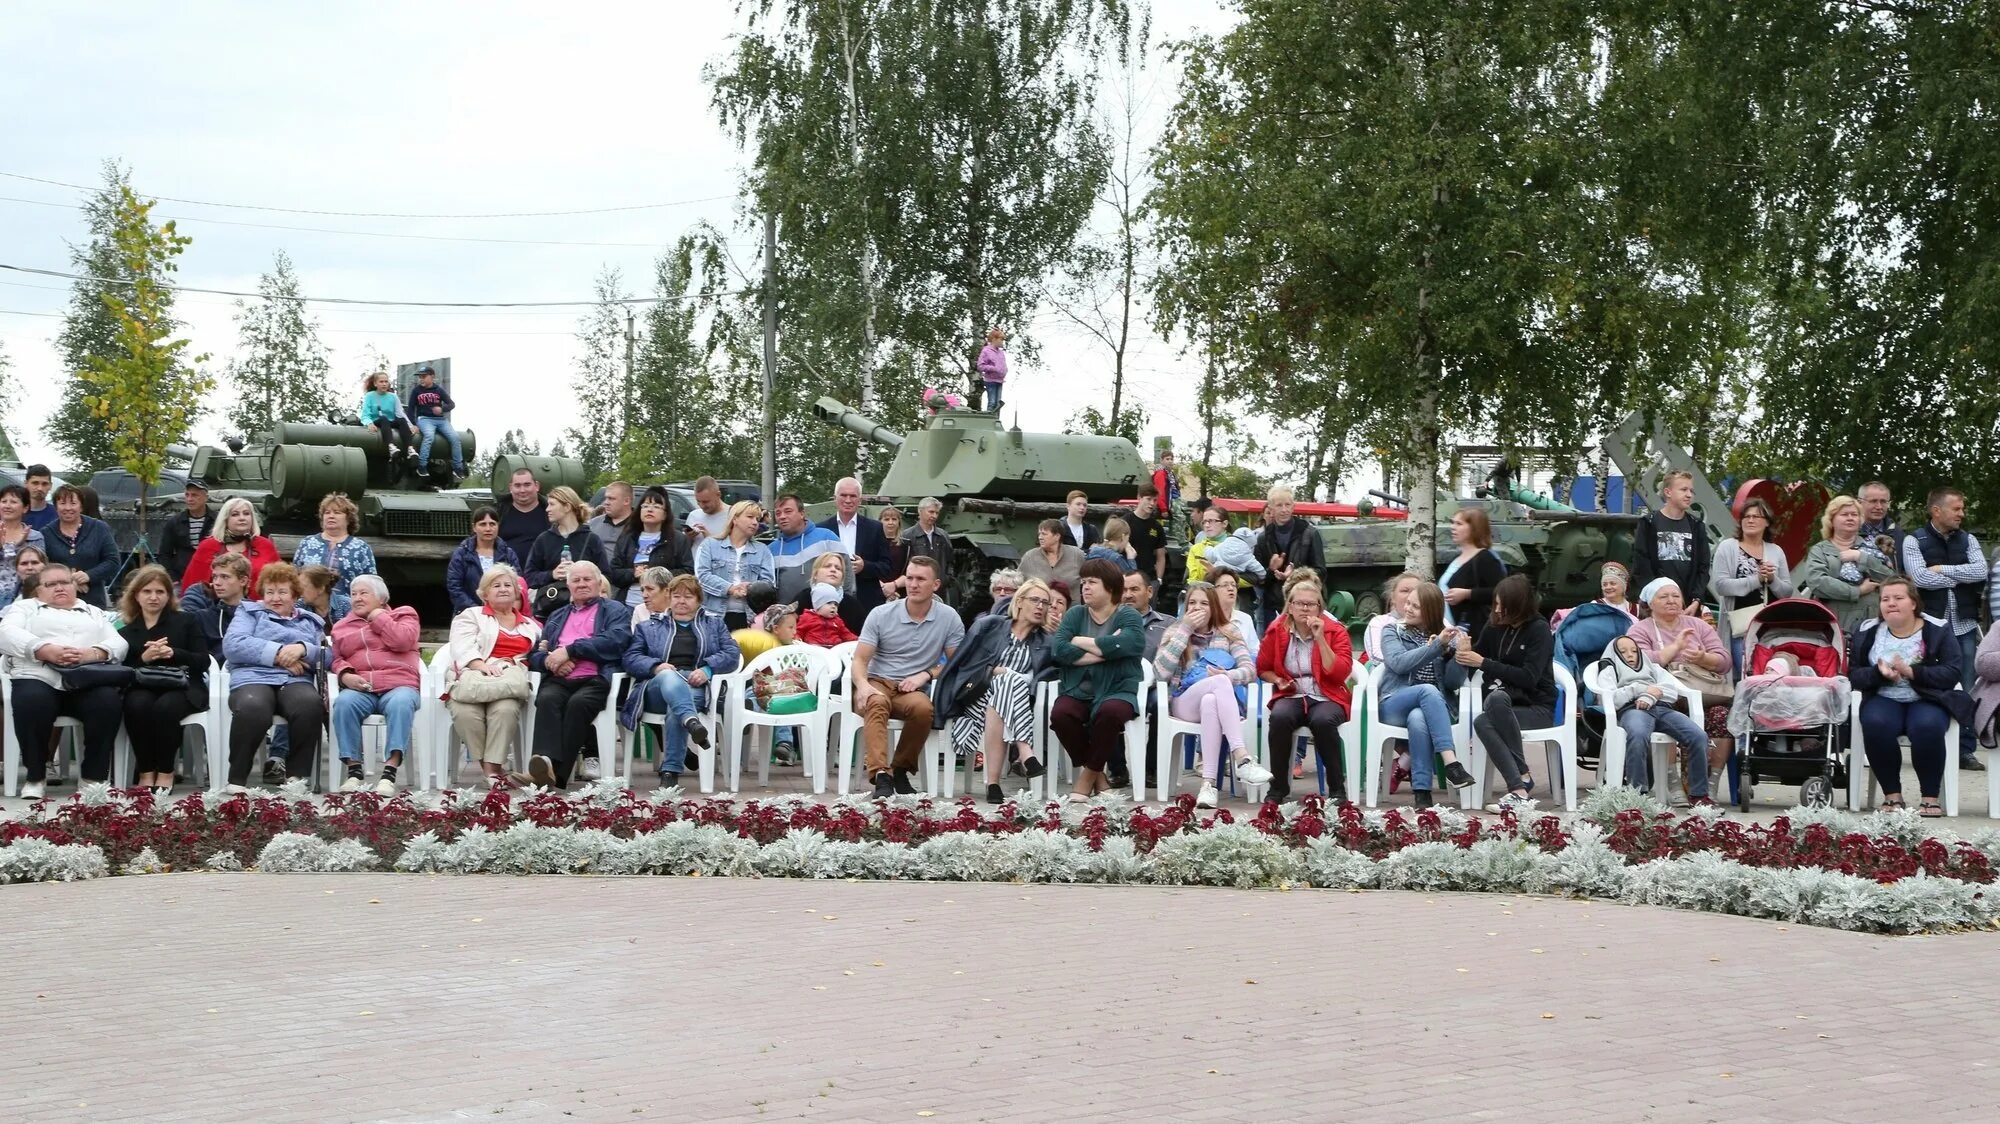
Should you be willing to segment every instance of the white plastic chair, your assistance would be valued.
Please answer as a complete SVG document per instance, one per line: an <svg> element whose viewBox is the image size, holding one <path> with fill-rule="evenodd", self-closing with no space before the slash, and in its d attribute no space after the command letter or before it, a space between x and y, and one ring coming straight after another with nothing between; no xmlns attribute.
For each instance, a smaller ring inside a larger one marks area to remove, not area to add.
<svg viewBox="0 0 2000 1124"><path fill-rule="evenodd" d="M1594 660L1584 672L1584 686L1596 695L1605 724L1599 761L1598 787L1622 784L1626 757L1630 749L1610 699L1606 673ZM1676 742L1669 734L1656 730L1650 738L1652 789L1654 796L1663 803L1667 802L1672 750ZM1699 696L1684 688L1673 704L1699 726L1702 721ZM1707 769L1707 763L1703 761L1700 767Z"/></svg>
<svg viewBox="0 0 2000 1124"><path fill-rule="evenodd" d="M1578 695L1576 681L1562 664L1555 662L1552 666L1557 686L1556 725L1538 729L1523 729L1522 743L1544 742L1547 746L1545 761L1549 772L1541 781L1552 786L1557 772L1562 776L1566 811L1575 811L1578 792L1576 730ZM1488 782L1490 761L1483 746L1475 736L1468 739L1474 785L1463 791L1472 795L1472 805L1483 804ZM1483 676L1476 673L1469 677L1464 690L1472 692L1475 708L1484 701Z"/></svg>
<svg viewBox="0 0 2000 1124"><path fill-rule="evenodd" d="M1181 765L1174 751L1181 738L1191 738L1198 753L1201 724L1174 718L1170 711L1172 685L1163 680L1155 680L1149 689L1155 704L1154 733L1155 771L1159 801L1171 801L1177 789ZM1266 719L1266 683L1254 682L1247 687L1247 702L1242 720L1245 747L1254 761L1265 757L1263 730ZM1232 790L1234 766L1225 746L1218 768L1219 774L1225 770L1230 771ZM1258 786L1245 785L1245 796L1255 804ZM1144 792L1140 773L1135 771L1135 791ZM1135 722L1144 722L1143 710Z"/></svg>
<svg viewBox="0 0 2000 1124"><path fill-rule="evenodd" d="M451 657L447 646L434 653L426 668L425 705L419 712L419 721L429 723L430 751L425 755L426 767L434 772L422 782L426 788L455 789L464 766L471 763L471 751L457 736L448 704L443 698L451 665ZM517 738L518 766L509 761L509 766L526 772L528 755L532 754L533 696L540 683L540 673L529 671L530 697L521 706Z"/></svg>
<svg viewBox="0 0 2000 1124"><path fill-rule="evenodd" d="M209 752L211 776L210 785L212 792L226 787L229 755L228 739L233 723L233 716L229 709L230 678L225 664L218 667L212 678L217 693L215 708L217 737ZM271 730L288 725L287 719L281 714L274 714L271 723ZM331 716L325 695L321 698L323 715ZM314 775L321 771L320 759L315 759L313 766ZM323 740L330 743L331 731L323 729ZM306 777L310 785L320 781L318 775ZM251 763L254 772L256 761L253 756ZM268 742L265 747L268 758Z"/></svg>
<svg viewBox="0 0 2000 1124"><path fill-rule="evenodd" d="M1359 793L1362 780L1360 776L1361 760L1364 751L1361 741L1362 714L1367 676L1366 666L1357 661L1352 666L1346 681L1350 696L1346 717L1338 729L1343 765L1345 796L1351 803ZM1258 760L1276 775L1280 767L1289 768L1300 745L1313 736L1310 727L1301 725L1295 733L1292 746L1277 747L1270 744L1271 732L1270 710L1277 700L1271 697L1267 684L1265 690L1259 723ZM1260 803L1268 786L1246 786L1253 802ZM1326 763L1318 761L1317 768L1322 774Z"/></svg>
<svg viewBox="0 0 2000 1124"><path fill-rule="evenodd" d="M20 789L20 775L24 760L14 727L12 706L13 678L0 675L0 708L4 708L4 751L0 751L0 760L4 760L4 795L9 798L17 796ZM58 717L53 725L58 744L58 762L66 751L72 755L75 776L81 779L81 766L83 754L81 720L68 717ZM130 749L127 743L122 752L114 752L112 779L114 783L130 773Z"/></svg>
<svg viewBox="0 0 2000 1124"><path fill-rule="evenodd" d="M813 781L815 794L823 794L826 786L826 718L833 712L829 689L831 680L837 677L837 659L825 650L806 644L791 644L767 651L734 673L716 678L711 705L727 691L735 704L723 709L726 734L715 745L715 751L702 755L702 780L704 791L712 791L714 759L718 751L729 754L729 791L740 791L743 756L753 727L774 731L782 727L799 727L801 734L805 775ZM795 669L805 671L809 691L817 697L814 711L797 714L772 714L743 705L741 694L764 669ZM759 785L768 785L770 756L767 750L759 755ZM845 792L847 762L842 760L842 785ZM860 729L858 719L853 728L857 737Z"/></svg>
<svg viewBox="0 0 2000 1124"><path fill-rule="evenodd" d="M436 703L429 689L428 667L420 670L418 711L413 717L412 742L399 773L405 787L416 790L427 788L437 768L430 763L434 716L443 707ZM322 774L324 791L333 792L344 782L344 761L339 757L337 741L332 728L333 705L344 691L338 684L337 677L329 673L328 728L325 740L326 765ZM371 763L377 770L386 759L387 716L376 712L363 718L362 725L362 761L364 773L370 772Z"/></svg>
<svg viewBox="0 0 2000 1124"><path fill-rule="evenodd" d="M1385 664L1376 663L1368 669L1358 697L1367 720L1358 762L1350 758L1347 781L1350 801L1355 797L1357 787L1365 785L1365 805L1370 808L1378 807L1384 773L1391 767L1392 759L1386 749L1392 739L1410 743L1411 736L1407 726L1391 724L1382 717L1381 684L1388 671ZM1471 727L1474 684L1470 676L1458 691L1458 705L1451 732L1455 752L1462 756L1477 777L1479 759L1472 745ZM1467 796L1480 786L1460 793L1461 807L1472 808L1476 800Z"/></svg>
<svg viewBox="0 0 2000 1124"><path fill-rule="evenodd" d="M1849 811L1859 812L1875 807L1881 789L1869 767L1863 742L1860 715L1862 692L1850 693ZM1941 803L1946 817L1957 817L1959 813L1959 726L1955 719L1949 723L1945 735L1945 762L1942 783ZM1994 801L2000 800L2000 772L1989 776L1989 818L1996 817Z"/></svg>

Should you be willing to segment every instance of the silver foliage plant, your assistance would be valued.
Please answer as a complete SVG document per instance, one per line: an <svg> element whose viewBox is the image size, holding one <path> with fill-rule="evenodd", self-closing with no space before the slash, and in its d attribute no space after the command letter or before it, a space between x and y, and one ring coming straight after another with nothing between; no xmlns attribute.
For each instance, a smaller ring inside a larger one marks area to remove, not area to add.
<svg viewBox="0 0 2000 1124"><path fill-rule="evenodd" d="M57 881L68 882L104 877L111 873L106 858L101 849L93 845L52 843L46 840L28 838L0 848L0 883Z"/></svg>

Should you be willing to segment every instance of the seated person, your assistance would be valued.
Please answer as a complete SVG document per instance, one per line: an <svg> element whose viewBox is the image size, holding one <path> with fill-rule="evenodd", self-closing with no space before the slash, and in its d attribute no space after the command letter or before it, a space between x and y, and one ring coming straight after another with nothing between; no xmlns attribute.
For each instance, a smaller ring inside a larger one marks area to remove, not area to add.
<svg viewBox="0 0 2000 1124"><path fill-rule="evenodd" d="M243 791L252 763L275 717L285 718L290 734L288 748L281 752L275 744L262 776L267 787L282 786L291 775L310 776L326 717L325 701L316 676L330 665L330 650L324 645L325 624L301 603L301 586L296 569L288 563L275 562L265 566L257 577L260 600L244 602L236 611L222 645L229 680L230 740L229 785L232 791Z"/></svg>
<svg viewBox="0 0 2000 1124"><path fill-rule="evenodd" d="M1684 692L1672 675L1647 657L1631 635L1617 637L1605 651L1603 663L1610 675L1608 700L1626 739L1623 779L1626 785L1644 790L1650 786L1650 738L1656 731L1672 737L1688 760L1706 760L1708 734L1676 705ZM1698 784L1706 779L1696 770L1690 781ZM1706 791L1689 794L1697 800L1706 796Z"/></svg>
<svg viewBox="0 0 2000 1124"><path fill-rule="evenodd" d="M811 587L812 610L799 616L797 630L801 642L824 648L829 648L858 639L838 615L842 597L840 589L832 584L818 583Z"/></svg>
<svg viewBox="0 0 2000 1124"><path fill-rule="evenodd" d="M388 588L379 576L365 573L351 581L352 611L338 620L332 630L335 678L340 690L333 701L332 724L337 749L346 773L341 792L357 792L363 785L363 721L376 713L386 717L386 734L383 769L375 788L385 798L396 793L398 770L411 749L416 717L420 705L423 667L418 648L420 626L415 608L390 605Z"/></svg>
<svg viewBox="0 0 2000 1124"><path fill-rule="evenodd" d="M1106 520L1101 541L1089 548L1085 555L1086 558L1102 558L1118 566L1123 573L1130 573L1138 568L1133 558L1134 549L1131 545L1129 525L1122 519L1113 517Z"/></svg>

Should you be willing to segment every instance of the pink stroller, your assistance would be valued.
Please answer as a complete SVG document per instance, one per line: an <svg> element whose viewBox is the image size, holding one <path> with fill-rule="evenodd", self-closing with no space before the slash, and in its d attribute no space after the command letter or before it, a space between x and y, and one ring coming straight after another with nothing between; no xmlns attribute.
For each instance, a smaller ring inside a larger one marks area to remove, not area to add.
<svg viewBox="0 0 2000 1124"><path fill-rule="evenodd" d="M1846 755L1843 747L1850 707L1851 688L1847 677L1845 640L1837 616L1825 605L1803 597L1772 601L1756 613L1743 638L1747 667L1737 686L1728 727L1737 740L1740 770L1739 807L1747 811L1751 787L1760 779L1800 785L1800 806L1827 806L1837 788L1845 787Z"/></svg>

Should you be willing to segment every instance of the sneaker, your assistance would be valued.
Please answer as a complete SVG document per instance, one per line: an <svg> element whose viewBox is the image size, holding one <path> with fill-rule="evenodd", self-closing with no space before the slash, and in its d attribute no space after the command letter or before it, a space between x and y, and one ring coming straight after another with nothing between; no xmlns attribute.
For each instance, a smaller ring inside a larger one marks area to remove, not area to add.
<svg viewBox="0 0 2000 1124"><path fill-rule="evenodd" d="M26 800L42 800L45 796L45 782L28 782L22 786L20 793L22 798Z"/></svg>
<svg viewBox="0 0 2000 1124"><path fill-rule="evenodd" d="M680 774L676 772L666 771L662 771L658 773L660 788L669 788L679 784Z"/></svg>
<svg viewBox="0 0 2000 1124"><path fill-rule="evenodd" d="M273 759L266 762L262 772L263 780L266 786L274 788L279 787L286 783L288 779L288 773L285 765L282 761Z"/></svg>
<svg viewBox="0 0 2000 1124"><path fill-rule="evenodd" d="M1204 781L1197 796L1196 804L1197 808L1216 808L1219 801L1219 792L1213 783Z"/></svg>
<svg viewBox="0 0 2000 1124"><path fill-rule="evenodd" d="M1413 775L1407 763L1399 757L1393 769L1390 781L1389 790L1392 795L1399 791L1401 784L1413 780Z"/></svg>
<svg viewBox="0 0 2000 1124"><path fill-rule="evenodd" d="M556 783L552 762L546 756L535 755L530 757L528 772L533 784L546 788L554 788Z"/></svg>
<svg viewBox="0 0 2000 1124"><path fill-rule="evenodd" d="M710 748L710 741L706 728L697 717L691 715L683 720L682 727L690 743L703 750ZM587 764L587 772L594 772ZM586 759L587 762L593 762L597 759Z"/></svg>
<svg viewBox="0 0 2000 1124"><path fill-rule="evenodd" d="M385 799L394 797L398 790L398 785L396 781L388 778L381 778L374 787L377 794Z"/></svg>
<svg viewBox="0 0 2000 1124"><path fill-rule="evenodd" d="M1456 789L1462 789L1474 786L1475 780L1462 762L1455 760L1446 765L1444 771L1444 778Z"/></svg>
<svg viewBox="0 0 2000 1124"><path fill-rule="evenodd" d="M1022 766L1022 772L1026 777L1031 779L1043 776L1046 772L1046 765L1039 757L1028 757Z"/></svg>
<svg viewBox="0 0 2000 1124"><path fill-rule="evenodd" d="M1418 809L1424 809L1433 807L1433 792L1428 789L1413 789L1413 806Z"/></svg>
<svg viewBox="0 0 2000 1124"><path fill-rule="evenodd" d="M797 766L802 762L795 748L789 744L781 743L774 747L772 755L773 763L782 766Z"/></svg>
<svg viewBox="0 0 2000 1124"><path fill-rule="evenodd" d="M601 779L601 766L599 758L593 757L584 757L581 763L580 776L585 782L594 782Z"/></svg>
<svg viewBox="0 0 2000 1124"><path fill-rule="evenodd" d="M1709 796L1704 795L1693 799L1690 803L1690 808L1719 807Z"/></svg>
<svg viewBox="0 0 2000 1124"><path fill-rule="evenodd" d="M347 776L340 787L341 793L352 793L360 791L363 786L363 777L357 773Z"/></svg>
<svg viewBox="0 0 2000 1124"><path fill-rule="evenodd" d="M893 773L892 783L893 791L900 795L915 795L916 791L910 781L908 772L898 770Z"/></svg>
<svg viewBox="0 0 2000 1124"><path fill-rule="evenodd" d="M230 795L242 795L248 792L245 786L238 784L230 784L225 787L224 792Z"/></svg>
<svg viewBox="0 0 2000 1124"><path fill-rule="evenodd" d="M1527 814L1536 806L1537 801L1529 796L1512 793L1508 793L1495 802L1486 805L1486 811L1493 814L1501 814L1511 809L1517 816Z"/></svg>
<svg viewBox="0 0 2000 1124"><path fill-rule="evenodd" d="M1246 757L1235 762L1234 769L1238 781L1248 786L1259 786L1268 785L1274 777L1272 771L1254 760Z"/></svg>
<svg viewBox="0 0 2000 1124"><path fill-rule="evenodd" d="M877 799L886 799L894 796L897 790L890 773L886 772L876 773L873 779L873 797Z"/></svg>
<svg viewBox="0 0 2000 1124"><path fill-rule="evenodd" d="M1003 803L1004 797L1001 785L997 784L987 784L986 793L986 802L992 805L997 805Z"/></svg>

